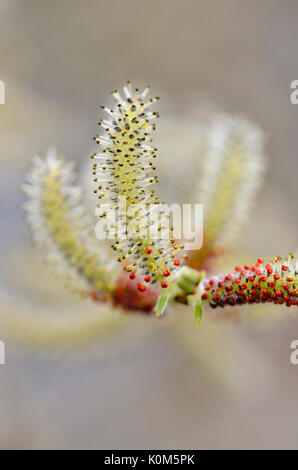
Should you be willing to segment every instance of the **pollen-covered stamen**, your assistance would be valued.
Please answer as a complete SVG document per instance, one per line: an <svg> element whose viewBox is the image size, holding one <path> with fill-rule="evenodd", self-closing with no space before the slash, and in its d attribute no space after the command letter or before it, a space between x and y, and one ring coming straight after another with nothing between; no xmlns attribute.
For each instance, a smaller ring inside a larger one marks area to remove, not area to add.
<svg viewBox="0 0 298 470"><path fill-rule="evenodd" d="M212 308L221 307L228 305L236 305L248 303L273 302L277 304L284 304L287 306L298 305L298 264L293 254L290 254L283 263L281 257L274 258L264 266L264 261L260 258L255 265L251 266L245 265L243 269L237 265L233 272L227 274L214 277L208 280L204 280L199 286L201 298L204 303L208 302Z"/></svg>
<svg viewBox="0 0 298 470"><path fill-rule="evenodd" d="M133 274L146 278L146 282L161 283L170 273L174 274L179 267L176 252L180 249L170 235L166 238L161 235L169 224L168 216L161 214L159 218L154 217L153 207L160 204L157 196L151 186L158 181L153 163L157 149L152 146L151 132L155 129L155 125L152 121L158 117L158 112L151 111L151 107L160 97L145 100L150 87L141 92L137 88L133 91L130 81L123 88L123 96L116 90L111 91L116 103L113 109L101 106L110 115L110 119L100 119L99 124L104 130L103 134L97 135L94 139L101 147L99 153L95 153L90 157L97 160L92 172L96 187L94 191L101 203L109 203L110 210L114 210L118 215L116 224L108 224L106 229L108 236L116 239L112 246L114 250L119 252L118 262L124 263L124 269ZM102 209L101 217L108 217L106 210ZM152 233L158 234L152 238Z"/></svg>

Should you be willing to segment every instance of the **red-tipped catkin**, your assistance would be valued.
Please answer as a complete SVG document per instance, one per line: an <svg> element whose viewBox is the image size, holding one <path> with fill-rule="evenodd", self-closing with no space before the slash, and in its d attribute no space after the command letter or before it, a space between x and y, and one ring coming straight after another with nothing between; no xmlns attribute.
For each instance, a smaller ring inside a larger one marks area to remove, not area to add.
<svg viewBox="0 0 298 470"><path fill-rule="evenodd" d="M291 253L286 260L282 263L280 257L272 259L270 263L263 265L264 261L261 257L253 267L246 265L243 270L238 266L235 267L234 271L227 274L214 277L208 280L204 280L200 287L201 291L201 298L204 303L208 302L212 308L238 305L265 302L273 302L277 304L284 304L287 306L298 305L298 264L294 257Z"/></svg>

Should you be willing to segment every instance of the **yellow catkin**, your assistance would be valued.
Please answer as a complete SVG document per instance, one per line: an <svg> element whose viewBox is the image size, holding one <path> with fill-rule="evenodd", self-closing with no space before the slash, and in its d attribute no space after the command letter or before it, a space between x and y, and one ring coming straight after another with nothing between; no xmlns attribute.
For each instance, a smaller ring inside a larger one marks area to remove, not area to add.
<svg viewBox="0 0 298 470"><path fill-rule="evenodd" d="M153 283L159 282L162 287L168 287L169 275L172 280L180 262L175 259L175 254L178 248L170 236L166 239L159 235L168 221L168 216L162 214L155 227L157 236L153 238L150 231L154 223L151 209L160 203L154 190L149 187L158 181L154 173L155 168L154 163L157 149L151 145L151 135L155 127L153 121L159 113L150 111L151 106L159 97L145 100L149 87L140 93L138 89L132 90L131 84L128 82L123 88L124 98L115 90L111 91L117 104L111 109L101 106L109 115L108 120L103 119L98 123L104 130L102 134L95 136L95 140L100 146L100 151L91 156L95 161L92 172L96 195L100 201L99 206L109 204L109 211L113 210L119 213L120 209L120 204L124 204L123 217L119 217L117 227L113 226L107 229L109 236L114 235L113 249L118 252L118 260L130 274L131 278L142 276L145 282ZM109 215L104 207L100 216L106 220ZM145 290L145 284L140 284L140 290Z"/></svg>

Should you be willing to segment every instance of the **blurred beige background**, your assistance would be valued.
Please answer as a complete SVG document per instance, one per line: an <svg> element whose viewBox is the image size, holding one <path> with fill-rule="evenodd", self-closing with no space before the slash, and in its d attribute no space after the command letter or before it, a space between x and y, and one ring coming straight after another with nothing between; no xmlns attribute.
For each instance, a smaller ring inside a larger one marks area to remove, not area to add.
<svg viewBox="0 0 298 470"><path fill-rule="evenodd" d="M73 298L63 290L42 265L39 255L30 246L30 239L20 208L23 196L19 189L30 157L54 143L83 168L93 146L92 137L96 132L100 104L107 102L108 92L129 78L139 87L150 83L154 92L162 97L160 127L168 114L182 120L201 101L231 112L240 112L256 122L266 131L269 168L259 201L242 238L239 250L249 256L268 256L284 254L298 246L297 221L297 107L290 103L290 82L298 77L297 63L298 43L297 33L298 7L296 0L265 0L248 2L243 0L151 1L60 0L0 0L0 39L1 61L0 78L6 85L6 104L0 107L0 138L1 243L2 251L0 299L0 338L6 341L7 366L0 366L0 448L297 448L298 419L298 367L290 364L290 342L298 337L298 322L294 313L279 309L278 313L266 310L264 321L261 311L248 308L241 322L205 319L200 329L194 329L190 311L182 309L160 323L152 319L126 317L120 331L108 333L108 339L89 340L89 321L102 313L98 307ZM64 315L85 316L85 340L68 348L38 345L24 345L9 323L11 317L34 320L34 315ZM115 323L122 322L120 313L116 312Z"/></svg>

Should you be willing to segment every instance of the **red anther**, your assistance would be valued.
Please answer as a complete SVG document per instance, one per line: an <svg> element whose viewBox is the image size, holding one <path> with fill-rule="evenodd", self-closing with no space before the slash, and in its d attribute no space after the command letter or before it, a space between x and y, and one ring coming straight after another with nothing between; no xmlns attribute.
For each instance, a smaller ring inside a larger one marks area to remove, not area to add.
<svg viewBox="0 0 298 470"><path fill-rule="evenodd" d="M134 272L132 272L129 276L130 279L133 280L134 280L136 276Z"/></svg>
<svg viewBox="0 0 298 470"><path fill-rule="evenodd" d="M252 296L250 295L247 296L247 301L250 302L252 301Z"/></svg>
<svg viewBox="0 0 298 470"><path fill-rule="evenodd" d="M235 271L240 272L241 271L241 267L239 266L235 266L234 270L235 268Z"/></svg>
<svg viewBox="0 0 298 470"><path fill-rule="evenodd" d="M203 293L201 297L203 301L204 300L207 300L208 298L208 294L207 293Z"/></svg>
<svg viewBox="0 0 298 470"><path fill-rule="evenodd" d="M254 266L252 266L251 269L252 272L255 272L256 271L256 267Z"/></svg>
<svg viewBox="0 0 298 470"><path fill-rule="evenodd" d="M272 298L270 299L275 299L276 296L275 293L271 293L270 297Z"/></svg>
<svg viewBox="0 0 298 470"><path fill-rule="evenodd" d="M144 279L145 281L146 282L150 282L151 280L151 278L148 274L147 277L146 275Z"/></svg>
<svg viewBox="0 0 298 470"><path fill-rule="evenodd" d="M268 275L270 275L274 272L273 271L272 267L268 268L267 267L267 271Z"/></svg>
<svg viewBox="0 0 298 470"><path fill-rule="evenodd" d="M139 291L143 292L146 291L147 287L146 289L146 286L140 283L138 283L137 287Z"/></svg>
<svg viewBox="0 0 298 470"><path fill-rule="evenodd" d="M177 266L181 265L180 264L180 260L179 259L175 259L174 261L174 265Z"/></svg>
<svg viewBox="0 0 298 470"><path fill-rule="evenodd" d="M280 278L279 274L274 274L273 277L275 280L279 280Z"/></svg>
<svg viewBox="0 0 298 470"><path fill-rule="evenodd" d="M257 263L256 261L255 266L257 269L260 265L260 263L258 262Z"/></svg>
<svg viewBox="0 0 298 470"><path fill-rule="evenodd" d="M209 284L205 286L205 290L208 291L211 289L211 285Z"/></svg>
<svg viewBox="0 0 298 470"><path fill-rule="evenodd" d="M260 284L258 283L254 283L253 285L255 289L259 289L260 288Z"/></svg>
<svg viewBox="0 0 298 470"><path fill-rule="evenodd" d="M243 296L244 294L245 293L241 290L239 290L238 293L239 296Z"/></svg>
<svg viewBox="0 0 298 470"><path fill-rule="evenodd" d="M263 262L264 264L264 259L260 258L258 258L258 263L262 264Z"/></svg>
<svg viewBox="0 0 298 470"><path fill-rule="evenodd" d="M247 287L247 284L246 283L242 283L241 286L241 287L244 291Z"/></svg>
<svg viewBox="0 0 298 470"><path fill-rule="evenodd" d="M242 281L238 278L235 278L234 282L237 284L238 284Z"/></svg>
<svg viewBox="0 0 298 470"><path fill-rule="evenodd" d="M248 265L244 265L244 269L246 270L250 270L250 266Z"/></svg>
<svg viewBox="0 0 298 470"><path fill-rule="evenodd" d="M231 281L233 278L232 274L228 274L227 276L226 274L226 280Z"/></svg>
<svg viewBox="0 0 298 470"><path fill-rule="evenodd" d="M261 282L265 282L267 278L264 274L263 276L260 276L260 280Z"/></svg>
<svg viewBox="0 0 298 470"><path fill-rule="evenodd" d="M233 290L233 285L230 284L228 287L228 290L231 291Z"/></svg>
<svg viewBox="0 0 298 470"><path fill-rule="evenodd" d="M167 277L171 275L169 274L171 274L169 270L165 270L163 273L164 276Z"/></svg>
<svg viewBox="0 0 298 470"><path fill-rule="evenodd" d="M255 289L252 289L251 288L250 293L252 296L256 295L256 290Z"/></svg>
<svg viewBox="0 0 298 470"><path fill-rule="evenodd" d="M259 277L260 276L262 275L262 271L258 269L257 268L256 273Z"/></svg>
<svg viewBox="0 0 298 470"><path fill-rule="evenodd" d="M88 294L91 296L91 297L93 301L99 301L101 300L99 295L97 291L93 290Z"/></svg>
<svg viewBox="0 0 298 470"><path fill-rule="evenodd" d="M283 304L284 303L284 299L282 298L278 300L278 304Z"/></svg>
<svg viewBox="0 0 298 470"><path fill-rule="evenodd" d="M265 296L266 295L268 294L268 290L266 289L262 289L261 292L261 294Z"/></svg>
<svg viewBox="0 0 298 470"><path fill-rule="evenodd" d="M287 279L288 282L292 282L293 281L293 277L289 276Z"/></svg>
<svg viewBox="0 0 298 470"><path fill-rule="evenodd" d="M241 273L242 276L246 276L247 272L248 271L242 270Z"/></svg>
<svg viewBox="0 0 298 470"><path fill-rule="evenodd" d="M279 290L276 291L276 296L278 297L282 296L282 292Z"/></svg>
<svg viewBox="0 0 298 470"><path fill-rule="evenodd" d="M249 275L251 276L248 276L248 280L251 282L255 281L254 280L254 276L253 275Z"/></svg>
<svg viewBox="0 0 298 470"><path fill-rule="evenodd" d="M211 279L210 282L210 283L212 286L217 282L213 279Z"/></svg>
<svg viewBox="0 0 298 470"><path fill-rule="evenodd" d="M147 247L146 249L146 253L149 254L153 253L152 252L152 248L151 247Z"/></svg>
<svg viewBox="0 0 298 470"><path fill-rule="evenodd" d="M289 289L289 285L288 284L284 284L282 285L283 289L287 291Z"/></svg>
<svg viewBox="0 0 298 470"><path fill-rule="evenodd" d="M291 296L295 296L295 290L291 290L290 292L289 290L289 295Z"/></svg>
<svg viewBox="0 0 298 470"><path fill-rule="evenodd" d="M167 288L168 287L168 283L166 281L162 281L161 283L161 287L163 288Z"/></svg>
<svg viewBox="0 0 298 470"><path fill-rule="evenodd" d="M272 267L270 263L267 263L265 266L266 269L268 269Z"/></svg>
<svg viewBox="0 0 298 470"><path fill-rule="evenodd" d="M288 270L288 266L284 265L283 264L281 268L283 272L284 271L287 271Z"/></svg>
<svg viewBox="0 0 298 470"><path fill-rule="evenodd" d="M270 282L269 283L269 287L274 288L275 287L275 283L276 282L272 281Z"/></svg>
<svg viewBox="0 0 298 470"><path fill-rule="evenodd" d="M226 285L225 284L222 280L221 282L218 283L220 284L218 284L220 288L222 288Z"/></svg>
<svg viewBox="0 0 298 470"><path fill-rule="evenodd" d="M216 293L213 297L213 301L214 300L216 301L220 299L220 296L217 294Z"/></svg>

